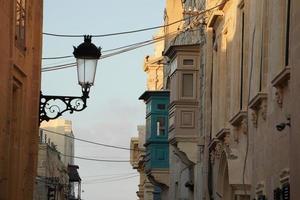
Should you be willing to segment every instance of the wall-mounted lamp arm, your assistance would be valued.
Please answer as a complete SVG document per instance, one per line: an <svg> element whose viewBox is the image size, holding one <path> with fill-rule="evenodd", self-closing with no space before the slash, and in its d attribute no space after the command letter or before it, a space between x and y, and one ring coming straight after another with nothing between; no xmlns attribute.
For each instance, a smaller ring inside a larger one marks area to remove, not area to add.
<svg viewBox="0 0 300 200"><path fill-rule="evenodd" d="M40 99L39 118L39 124L43 121L48 121L60 117L64 112L68 111L71 113L75 112L74 111L78 112L84 110L87 106L86 102L89 97L89 88L83 88L82 91L82 96L78 97L74 96L61 96L43 95L41 91L40 95Z"/></svg>

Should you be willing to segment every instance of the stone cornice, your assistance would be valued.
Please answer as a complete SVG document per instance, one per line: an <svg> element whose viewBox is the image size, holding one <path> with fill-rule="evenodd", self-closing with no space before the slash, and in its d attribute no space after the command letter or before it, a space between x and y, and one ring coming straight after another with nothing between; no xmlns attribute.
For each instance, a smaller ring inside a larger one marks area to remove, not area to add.
<svg viewBox="0 0 300 200"><path fill-rule="evenodd" d="M249 104L249 108L251 108L253 110L259 110L260 108L260 106L262 102L263 101L267 99L267 94L265 93L260 92L258 93L250 100Z"/></svg>
<svg viewBox="0 0 300 200"><path fill-rule="evenodd" d="M290 80L290 68L291 67L287 66L277 74L271 82L271 84L274 86L272 87L278 88L276 89L282 88L286 86L288 81Z"/></svg>
<svg viewBox="0 0 300 200"><path fill-rule="evenodd" d="M236 127L241 125L243 120L246 119L247 119L247 112L245 111L240 110L240 111L233 116L229 121L230 124Z"/></svg>
<svg viewBox="0 0 300 200"><path fill-rule="evenodd" d="M215 10L217 11L213 11L213 13L210 17L207 24L208 24L208 27L213 27L215 23L219 17L223 17L224 16L224 12L221 10Z"/></svg>
<svg viewBox="0 0 300 200"><path fill-rule="evenodd" d="M228 128L222 128L216 135L217 139L222 140L220 141L224 141L224 140L230 133L230 129Z"/></svg>
<svg viewBox="0 0 300 200"><path fill-rule="evenodd" d="M184 137L176 136L168 139L169 143L169 144L174 145L175 145L179 142L188 142L197 144L197 141L198 137L194 136L196 137Z"/></svg>
<svg viewBox="0 0 300 200"><path fill-rule="evenodd" d="M163 190L165 190L169 188L169 170L149 170L151 171L147 171L146 174L149 181L154 185L159 187Z"/></svg>
<svg viewBox="0 0 300 200"><path fill-rule="evenodd" d="M170 58L171 59L176 56L178 52L182 52L199 53L200 51L200 44L194 44L186 45L182 44L184 45L172 45L168 48L165 50L164 55Z"/></svg>
<svg viewBox="0 0 300 200"><path fill-rule="evenodd" d="M181 106L186 106L197 107L199 106L199 102L194 100L179 100L175 101L172 101L168 107L170 108L168 109L170 109L176 106L180 107Z"/></svg>
<svg viewBox="0 0 300 200"><path fill-rule="evenodd" d="M174 153L182 162L183 163L187 166L191 167L191 166L195 165L195 163L189 159L185 152L182 151L176 147L175 146L173 153L174 151Z"/></svg>

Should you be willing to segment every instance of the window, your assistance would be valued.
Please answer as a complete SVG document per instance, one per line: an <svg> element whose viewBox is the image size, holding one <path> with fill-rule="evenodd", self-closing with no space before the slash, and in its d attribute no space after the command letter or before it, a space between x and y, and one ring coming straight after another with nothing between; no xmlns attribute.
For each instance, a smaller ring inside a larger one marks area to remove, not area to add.
<svg viewBox="0 0 300 200"><path fill-rule="evenodd" d="M274 200L290 200L290 187L289 183L285 183L284 185L283 183L281 190L280 188L276 188L273 192Z"/></svg>
<svg viewBox="0 0 300 200"><path fill-rule="evenodd" d="M170 71L169 75L173 74L175 71L177 67L177 59L175 59L171 61L170 64Z"/></svg>
<svg viewBox="0 0 300 200"><path fill-rule="evenodd" d="M244 28L245 18L245 14L246 13L242 12L241 19L241 38L240 43L241 41L240 48L240 53L241 51L240 58L240 110L242 110L243 104L243 90L244 84L243 86L244 78Z"/></svg>
<svg viewBox="0 0 300 200"><path fill-rule="evenodd" d="M165 110L165 104L157 104L157 109L160 110Z"/></svg>
<svg viewBox="0 0 300 200"><path fill-rule="evenodd" d="M150 113L151 111L151 104L149 102L146 106L146 114Z"/></svg>
<svg viewBox="0 0 300 200"><path fill-rule="evenodd" d="M146 138L150 138L151 136L151 120L152 119L148 118L146 120Z"/></svg>
<svg viewBox="0 0 300 200"><path fill-rule="evenodd" d="M183 65L193 65L194 64L194 60L192 59L183 59Z"/></svg>
<svg viewBox="0 0 300 200"><path fill-rule="evenodd" d="M290 200L290 184L289 183L285 183L282 187L282 200Z"/></svg>
<svg viewBox="0 0 300 200"><path fill-rule="evenodd" d="M183 74L182 77L182 97L193 97L193 74Z"/></svg>
<svg viewBox="0 0 300 200"><path fill-rule="evenodd" d="M22 50L25 50L25 29L26 11L26 0L16 0L16 6L15 27L15 36L16 46Z"/></svg>
<svg viewBox="0 0 300 200"><path fill-rule="evenodd" d="M285 66L288 66L289 64L289 42L290 26L290 0L287 0L287 4L286 7L287 5L286 14L286 25L285 30L286 28L285 33L286 38L285 45Z"/></svg>
<svg viewBox="0 0 300 200"><path fill-rule="evenodd" d="M165 134L165 118L163 117L158 117L156 122L157 128L157 136L164 136Z"/></svg>

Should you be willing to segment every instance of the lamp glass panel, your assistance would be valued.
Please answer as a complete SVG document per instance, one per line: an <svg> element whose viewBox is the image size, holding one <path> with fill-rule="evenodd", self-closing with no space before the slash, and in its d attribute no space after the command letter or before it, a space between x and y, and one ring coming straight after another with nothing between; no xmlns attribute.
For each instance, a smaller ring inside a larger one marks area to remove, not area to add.
<svg viewBox="0 0 300 200"><path fill-rule="evenodd" d="M77 59L77 65L78 81L79 85L80 85L83 87L87 86L91 86L94 84L94 80L96 72L97 62L99 60L95 59Z"/></svg>

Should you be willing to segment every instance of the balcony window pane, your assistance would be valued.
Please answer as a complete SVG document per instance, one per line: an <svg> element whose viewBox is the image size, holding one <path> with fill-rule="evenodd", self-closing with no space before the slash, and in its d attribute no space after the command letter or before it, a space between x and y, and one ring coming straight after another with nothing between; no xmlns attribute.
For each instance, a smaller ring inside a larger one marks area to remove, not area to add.
<svg viewBox="0 0 300 200"><path fill-rule="evenodd" d="M185 97L193 97L193 74L183 74L182 79L182 96Z"/></svg>
<svg viewBox="0 0 300 200"><path fill-rule="evenodd" d="M157 135L160 136L164 136L165 134L165 118L163 117L158 117L157 120Z"/></svg>

